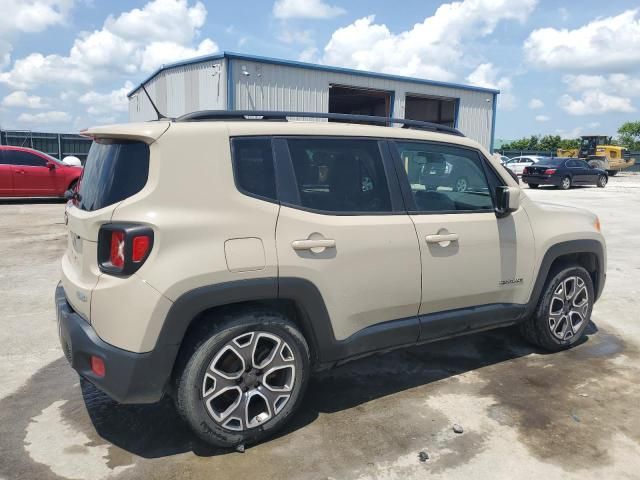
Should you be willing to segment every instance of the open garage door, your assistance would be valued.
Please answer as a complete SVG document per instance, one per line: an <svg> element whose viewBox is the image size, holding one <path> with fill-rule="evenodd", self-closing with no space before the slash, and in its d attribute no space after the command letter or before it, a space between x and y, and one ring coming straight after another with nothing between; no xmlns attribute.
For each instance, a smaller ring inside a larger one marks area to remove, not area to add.
<svg viewBox="0 0 640 480"><path fill-rule="evenodd" d="M391 92L385 91L338 85L331 85L329 91L329 113L336 113L379 116L386 117L390 117L391 103Z"/></svg>
<svg viewBox="0 0 640 480"><path fill-rule="evenodd" d="M407 95L405 99L405 113L404 118L435 123L453 127L455 126L456 105L458 100L454 98L431 97L412 95Z"/></svg>

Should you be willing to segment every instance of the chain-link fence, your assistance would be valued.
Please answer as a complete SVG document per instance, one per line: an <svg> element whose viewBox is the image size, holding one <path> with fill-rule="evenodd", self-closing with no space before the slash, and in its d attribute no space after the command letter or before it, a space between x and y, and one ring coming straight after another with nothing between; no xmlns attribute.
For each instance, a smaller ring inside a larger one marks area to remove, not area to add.
<svg viewBox="0 0 640 480"><path fill-rule="evenodd" d="M0 130L0 145L7 145L25 147L31 148L48 154L61 160L65 157L70 156L77 156L84 165L92 140L75 134L68 134L37 132L14 130Z"/></svg>

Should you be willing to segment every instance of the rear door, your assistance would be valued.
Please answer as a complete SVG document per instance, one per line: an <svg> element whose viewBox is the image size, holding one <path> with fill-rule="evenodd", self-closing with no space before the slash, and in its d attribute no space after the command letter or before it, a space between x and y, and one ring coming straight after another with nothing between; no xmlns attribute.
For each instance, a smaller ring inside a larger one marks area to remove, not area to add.
<svg viewBox="0 0 640 480"><path fill-rule="evenodd" d="M384 141L367 138L296 137L275 139L281 204L276 231L276 238L280 278L293 277L310 281L319 289L329 314L333 336L336 341L350 340L358 333L386 332L377 348L415 343L420 333L417 316L420 299L420 254L413 223L404 210L396 176ZM381 323L396 320L383 327Z"/></svg>
<svg viewBox="0 0 640 480"><path fill-rule="evenodd" d="M4 153L8 155L13 166L14 184L15 196L53 196L57 194L56 181L56 169L47 167L48 161L44 158L29 152L20 150L10 150Z"/></svg>
<svg viewBox="0 0 640 480"><path fill-rule="evenodd" d="M4 154L5 152L4 150L0 150L0 197L9 197L14 195L13 186L13 175L12 166L8 164Z"/></svg>
<svg viewBox="0 0 640 480"><path fill-rule="evenodd" d="M419 141L392 141L392 145L407 206L416 229L421 252L422 290L420 310L421 331L420 340L426 340L459 333L468 330L496 324L512 317L526 301L531 282L534 257L533 236L526 214L522 209L504 218L496 218L492 191L503 182L478 151L469 148ZM443 155L452 166L452 176L457 169L465 169L469 178L469 189L457 192L447 180L440 185L423 185L413 173L421 168L414 164L421 159L413 153L418 151L433 155ZM473 317L475 307L485 307L487 314Z"/></svg>

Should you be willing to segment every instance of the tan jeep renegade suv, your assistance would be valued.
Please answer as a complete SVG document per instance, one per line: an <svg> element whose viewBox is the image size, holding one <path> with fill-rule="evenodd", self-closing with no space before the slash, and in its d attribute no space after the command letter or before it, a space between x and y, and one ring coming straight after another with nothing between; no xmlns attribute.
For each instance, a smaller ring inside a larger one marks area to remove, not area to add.
<svg viewBox="0 0 640 480"><path fill-rule="evenodd" d="M518 323L527 340L552 352L573 346L583 335L605 281L606 252L597 217L587 211L532 202L503 167L484 148L449 127L402 120L406 128L330 122L286 121L286 117L323 116L334 120L377 121L373 118L265 112L197 112L174 120L91 128L85 133L94 139L80 183L66 209L69 233L68 248L62 260L62 280L56 292L60 340L68 360L80 375L121 403L151 403L170 393L184 418L198 435L214 445L229 446L260 441L285 424L300 404L311 372L363 355Z"/></svg>

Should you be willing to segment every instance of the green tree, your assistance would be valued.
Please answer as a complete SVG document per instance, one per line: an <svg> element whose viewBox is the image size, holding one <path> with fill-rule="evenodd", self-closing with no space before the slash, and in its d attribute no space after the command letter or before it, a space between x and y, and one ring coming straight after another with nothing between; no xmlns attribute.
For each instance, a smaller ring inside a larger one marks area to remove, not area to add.
<svg viewBox="0 0 640 480"><path fill-rule="evenodd" d="M618 130L619 137L618 138L618 142L623 146L631 150L640 150L640 121L636 121L632 122L625 122Z"/></svg>

